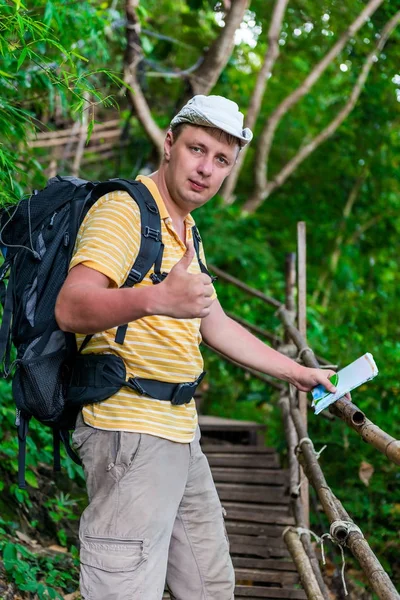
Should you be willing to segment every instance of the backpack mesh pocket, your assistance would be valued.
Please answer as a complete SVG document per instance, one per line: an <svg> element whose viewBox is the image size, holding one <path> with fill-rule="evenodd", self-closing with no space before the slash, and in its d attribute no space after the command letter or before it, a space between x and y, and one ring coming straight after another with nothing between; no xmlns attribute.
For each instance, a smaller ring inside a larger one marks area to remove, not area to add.
<svg viewBox="0 0 400 600"><path fill-rule="evenodd" d="M65 374L67 353L66 349L60 349L52 353L32 358L18 360L16 372L13 381L13 393L17 408L26 414L30 415L43 422L56 423L61 416L65 405Z"/></svg>

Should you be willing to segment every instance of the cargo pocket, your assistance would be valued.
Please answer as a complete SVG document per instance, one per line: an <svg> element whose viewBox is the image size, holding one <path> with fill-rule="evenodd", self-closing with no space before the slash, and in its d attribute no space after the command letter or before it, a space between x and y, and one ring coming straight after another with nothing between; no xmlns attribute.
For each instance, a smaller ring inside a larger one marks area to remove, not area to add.
<svg viewBox="0 0 400 600"><path fill-rule="evenodd" d="M144 588L145 570L145 563L148 555L147 540L106 537L98 537L85 535L80 549L81 573L81 592L84 600L141 600Z"/></svg>

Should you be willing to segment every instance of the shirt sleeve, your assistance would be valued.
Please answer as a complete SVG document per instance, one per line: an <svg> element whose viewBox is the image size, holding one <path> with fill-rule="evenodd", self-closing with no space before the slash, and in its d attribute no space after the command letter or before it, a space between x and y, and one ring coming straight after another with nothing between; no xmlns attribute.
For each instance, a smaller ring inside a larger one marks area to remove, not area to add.
<svg viewBox="0 0 400 600"><path fill-rule="evenodd" d="M79 230L72 259L69 268L82 264L100 272L111 280L113 287L119 287L124 283L139 252L141 235L140 216L140 210L136 202L126 192L116 191L101 197L88 212Z"/></svg>

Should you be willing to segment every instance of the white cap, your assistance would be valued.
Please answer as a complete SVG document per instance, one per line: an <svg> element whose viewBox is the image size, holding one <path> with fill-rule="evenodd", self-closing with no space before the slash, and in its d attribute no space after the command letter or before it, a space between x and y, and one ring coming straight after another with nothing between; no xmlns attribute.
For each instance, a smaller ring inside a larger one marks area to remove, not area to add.
<svg viewBox="0 0 400 600"><path fill-rule="evenodd" d="M249 128L243 128L244 117L236 103L224 97L212 95L213 96L196 95L187 102L187 103L171 121L170 127L182 123L188 123L196 126L209 127L215 127L235 137L239 140L241 146L248 144L254 136Z"/></svg>

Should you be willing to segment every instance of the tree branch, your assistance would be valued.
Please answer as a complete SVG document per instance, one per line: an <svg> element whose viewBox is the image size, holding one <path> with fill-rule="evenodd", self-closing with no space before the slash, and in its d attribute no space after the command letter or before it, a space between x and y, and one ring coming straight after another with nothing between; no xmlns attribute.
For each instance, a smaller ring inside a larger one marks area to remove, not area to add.
<svg viewBox="0 0 400 600"><path fill-rule="evenodd" d="M340 53L350 38L355 35L365 22L377 9L384 0L371 0L355 20L342 35L332 48L314 68L299 87L286 97L274 111L266 122L258 141L255 163L255 187L253 200L256 207L263 200L262 196L266 189L268 184L268 165L269 157L275 132L284 115L304 96L305 96L322 75L327 68Z"/></svg>
<svg viewBox="0 0 400 600"><path fill-rule="evenodd" d="M361 93L369 72L379 53L385 45L388 38L400 20L400 10L385 26L381 33L381 36L373 51L368 55L361 72L352 91L348 101L344 107L325 129L310 142L300 149L296 156L287 163L273 180L269 182L260 190L260 177L256 184L256 188L254 193L244 207L245 211L252 212L274 191L281 186L305 159L334 133L347 117L353 109Z"/></svg>
<svg viewBox="0 0 400 600"><path fill-rule="evenodd" d="M381 221L390 217L394 216L398 216L398 211L388 211L390 212L385 212L370 218L370 219L360 226L351 236L346 243L346 245L350 245L355 243L366 231Z"/></svg>
<svg viewBox="0 0 400 600"><path fill-rule="evenodd" d="M232 0L230 8L225 20L225 25L221 30L219 35L214 41L204 55L204 59L201 64L195 72L189 76L188 80L191 88L191 94L202 94L207 95L214 86L227 63L233 50L235 41L235 33L242 21L250 0Z"/></svg>
<svg viewBox="0 0 400 600"><path fill-rule="evenodd" d="M362 186L367 176L367 168L364 167L363 171L357 178L350 192L345 205L341 221L338 228L337 234L335 237L334 248L331 255L329 263L329 268L324 270L323 273L319 279L316 289L313 295L313 304L318 302L320 294L324 293L324 303L329 296L332 283L332 277L336 274L337 267L342 251L342 246L347 223L349 217ZM326 283L329 276L330 283Z"/></svg>
<svg viewBox="0 0 400 600"><path fill-rule="evenodd" d="M279 45L278 41L288 0L276 0L268 33L268 46L261 69L258 75L253 95L252 95L245 122L246 127L253 129L260 111L263 98L274 66L279 54ZM236 163L224 185L223 192L225 203L230 204L234 201L233 194L247 151L247 145L240 152Z"/></svg>
<svg viewBox="0 0 400 600"><path fill-rule="evenodd" d="M136 14L136 10L140 0L126 0L125 8L127 21L126 30L127 45L124 60L124 80L129 87L127 89L130 100L138 118L146 133L157 149L160 159L163 155L164 133L156 123L153 118L148 104L137 78L137 68L142 59L142 51L140 39L140 24Z"/></svg>
<svg viewBox="0 0 400 600"><path fill-rule="evenodd" d="M78 177L85 147L86 140L88 131L89 115L89 110L94 110L90 103L90 96L89 92L84 92L84 99L88 105L86 109L82 112L82 123L79 132L79 137L74 159L71 172L73 176Z"/></svg>

